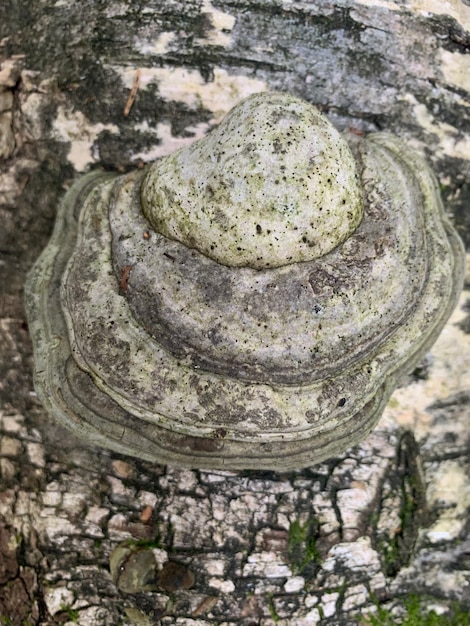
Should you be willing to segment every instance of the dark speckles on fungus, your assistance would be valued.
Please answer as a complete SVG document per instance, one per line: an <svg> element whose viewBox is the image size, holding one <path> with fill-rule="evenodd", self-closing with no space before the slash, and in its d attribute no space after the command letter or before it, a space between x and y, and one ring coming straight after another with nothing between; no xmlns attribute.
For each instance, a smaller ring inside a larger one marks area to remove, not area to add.
<svg viewBox="0 0 470 626"><path fill-rule="evenodd" d="M443 210L434 177L420 156L388 134L342 137L312 105L284 93L261 93L242 101L210 135L146 168L121 177L92 172L73 186L60 206L52 240L28 276L25 300L34 344L36 389L47 410L76 434L113 449L148 460L186 467L285 470L314 464L360 441L374 426L402 373L410 371L437 337L454 306L462 284L463 249Z"/></svg>

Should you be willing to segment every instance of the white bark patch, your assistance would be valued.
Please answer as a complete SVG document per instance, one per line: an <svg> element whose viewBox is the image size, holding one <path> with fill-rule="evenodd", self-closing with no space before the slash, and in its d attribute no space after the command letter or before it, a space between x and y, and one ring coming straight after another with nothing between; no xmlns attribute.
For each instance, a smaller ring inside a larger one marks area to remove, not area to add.
<svg viewBox="0 0 470 626"><path fill-rule="evenodd" d="M158 123L156 128L151 128L146 121L134 127L136 131L141 131L154 134L156 138L159 142L155 146L148 150L139 152L132 155L131 161L141 160L145 162L151 162L159 158L166 156L179 149L190 144L206 135L210 125L203 123L187 127L188 132L192 133L192 137L176 137L172 135L170 123Z"/></svg>
<svg viewBox="0 0 470 626"><path fill-rule="evenodd" d="M2 410L0 413L0 427L2 431L10 433L17 436L23 437L26 435L27 431L24 425L24 418L21 414L9 415L5 415ZM7 324L0 323L0 330L6 330Z"/></svg>
<svg viewBox="0 0 470 626"><path fill-rule="evenodd" d="M369 537L362 537L354 543L345 542L334 545L330 550L327 557L323 563L322 569L329 572L338 567L338 563L342 563L343 567L352 571L358 571L363 570L371 573L380 571L381 567L377 552L371 546Z"/></svg>
<svg viewBox="0 0 470 626"><path fill-rule="evenodd" d="M15 457L19 455L22 451L22 447L21 443L16 439L4 436L0 441L0 456Z"/></svg>
<svg viewBox="0 0 470 626"><path fill-rule="evenodd" d="M470 27L470 7L464 5L463 0L408 0L407 3L412 11L416 11L426 15L430 14L443 15L448 15L456 19L464 28L469 29Z"/></svg>
<svg viewBox="0 0 470 626"><path fill-rule="evenodd" d="M59 587L57 588L47 590L44 594L44 601L51 616L65 609L63 607L70 607L74 601L74 593L65 587Z"/></svg>
<svg viewBox="0 0 470 626"><path fill-rule="evenodd" d="M336 613L336 608L339 595L338 593L326 593L321 598L324 617L326 618L331 617Z"/></svg>
<svg viewBox="0 0 470 626"><path fill-rule="evenodd" d="M234 583L230 580L221 580L217 578L212 578L208 581L208 585L213 588L214 588L223 593L232 593L235 589Z"/></svg>
<svg viewBox="0 0 470 626"><path fill-rule="evenodd" d="M139 42L136 46L137 50L142 54L146 55L157 54L165 54L170 50L171 44L176 38L176 33L172 32L163 32L152 42L147 41L143 41Z"/></svg>
<svg viewBox="0 0 470 626"><path fill-rule="evenodd" d="M242 572L242 577L259 576L263 576L266 578L277 578L290 577L292 576L292 572L289 566L280 559L280 555L274 552L257 552L248 556L247 562L244 566Z"/></svg>
<svg viewBox="0 0 470 626"><path fill-rule="evenodd" d="M214 77L211 82L207 82L198 70L192 70L185 68L153 67L141 68L139 90L147 89L149 85L158 84L159 93L165 100L183 103L190 108L195 109L201 106L211 111L214 115L214 122L218 123L230 109L242 99L252 94L267 90L267 82L240 75L230 75L225 69L214 69ZM112 66L110 69L120 75L125 88L131 89L135 78L135 68Z"/></svg>
<svg viewBox="0 0 470 626"><path fill-rule="evenodd" d="M446 123L442 123L436 120L425 105L418 102L414 95L408 93L404 95L402 99L412 105L413 112L416 120L425 133L430 133L435 136L435 141L433 145L433 153L436 158L441 158L448 156L455 158L467 159L470 152L470 137L463 135L460 129ZM417 148L422 151L424 147L422 143L414 141L410 138L408 142Z"/></svg>
<svg viewBox="0 0 470 626"><path fill-rule="evenodd" d="M401 3L395 2L391 0L358 0L358 4L373 8L383 8L387 10L393 11L397 11L403 8Z"/></svg>
<svg viewBox="0 0 470 626"><path fill-rule="evenodd" d="M215 8L209 0L203 0L202 14L208 16L211 22L213 29L207 33L206 37L196 39L196 42L201 45L206 45L219 46L229 48L231 44L230 32L233 28L236 20L235 17Z"/></svg>
<svg viewBox="0 0 470 626"><path fill-rule="evenodd" d="M59 141L70 142L70 147L67 159L72 164L76 171L84 171L88 165L97 161L93 154L93 145L99 135L104 129L114 134L118 134L119 130L117 126L113 124L92 124L82 112L69 110L62 106L59 106L56 118L53 125L53 137Z"/></svg>
<svg viewBox="0 0 470 626"><path fill-rule="evenodd" d="M435 15L448 15L454 18L466 29L470 28L470 8L464 5L462 0L402 0L398 1L388 0L357 0L357 4L363 5L374 9L381 8L391 11L410 11L418 13L424 16ZM287 5L287 0L283 3Z"/></svg>
<svg viewBox="0 0 470 626"><path fill-rule="evenodd" d="M434 543L456 539L462 531L466 522L466 512L470 506L470 487L466 473L466 468L458 461L451 460L441 463L439 472L434 477L433 482L429 484L427 495L431 506L437 505L441 511L438 519L427 532L428 539Z"/></svg>
<svg viewBox="0 0 470 626"><path fill-rule="evenodd" d="M0 159L8 159L13 153L15 146L15 139L12 126L13 122L13 117L11 112L6 112L0 115Z"/></svg>
<svg viewBox="0 0 470 626"><path fill-rule="evenodd" d="M301 576L295 576L288 579L284 585L284 590L288 593L297 593L301 591L305 586L305 579Z"/></svg>
<svg viewBox="0 0 470 626"><path fill-rule="evenodd" d="M28 442L26 445L29 458L32 464L36 466L41 468L45 467L44 449L42 445L37 443Z"/></svg>
<svg viewBox="0 0 470 626"><path fill-rule="evenodd" d="M450 84L460 88L468 92L470 91L470 56L462 54L458 52L451 52L441 48L440 53L441 69L446 80ZM470 14L470 8L468 10Z"/></svg>
<svg viewBox="0 0 470 626"><path fill-rule="evenodd" d="M364 585L360 584L348 588L345 592L344 606L346 610L359 610L361 606L363 606L367 600L369 594L367 589Z"/></svg>

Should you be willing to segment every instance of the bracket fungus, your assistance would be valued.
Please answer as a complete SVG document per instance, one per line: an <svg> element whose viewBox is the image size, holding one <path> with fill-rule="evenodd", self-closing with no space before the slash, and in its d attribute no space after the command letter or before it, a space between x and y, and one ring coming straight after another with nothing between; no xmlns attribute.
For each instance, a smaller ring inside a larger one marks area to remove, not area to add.
<svg viewBox="0 0 470 626"><path fill-rule="evenodd" d="M435 178L422 158L393 135L378 133L363 137L341 135L313 105L284 93L259 93L240 102L208 136L138 171L120 176L93 171L70 188L59 210L52 239L27 278L26 302L35 355L35 385L42 403L55 418L78 435L110 449L155 462L192 468L265 469L287 470L315 464L359 442L373 429L401 375L411 371L436 339L456 303L463 282L463 248L442 207Z"/></svg>

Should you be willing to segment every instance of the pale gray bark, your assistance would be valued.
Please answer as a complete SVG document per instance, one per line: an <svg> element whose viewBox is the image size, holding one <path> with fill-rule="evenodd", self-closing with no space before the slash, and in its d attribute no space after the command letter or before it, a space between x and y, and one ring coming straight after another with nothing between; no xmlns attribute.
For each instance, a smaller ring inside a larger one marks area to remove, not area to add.
<svg viewBox="0 0 470 626"><path fill-rule="evenodd" d="M17 624L56 624L76 621L84 625L127 624L148 614L153 624L353 624L377 602L399 610L408 591L420 595L423 605L445 611L455 602L468 612L470 483L468 467L470 406L469 327L463 312L457 313L427 363L397 394L379 427L361 446L328 463L290 474L181 471L139 462L87 446L52 424L34 396L31 379L31 350L22 304L23 278L47 240L60 196L75 177L93 165L122 171L164 153L201 134L243 95L265 89L287 90L318 105L337 125L361 132L389 129L425 151L438 174L447 208L465 241L470 241L470 105L470 8L460 1L378 0L293 1L243 0L46 2L16 2L0 7L1 64L0 73L0 403L0 615ZM196 575L191 590L143 592L127 595L117 589L109 574L108 555L120 541L131 538L150 541L160 567L169 559L186 564ZM137 95L127 116L124 112L138 69L141 75Z"/></svg>

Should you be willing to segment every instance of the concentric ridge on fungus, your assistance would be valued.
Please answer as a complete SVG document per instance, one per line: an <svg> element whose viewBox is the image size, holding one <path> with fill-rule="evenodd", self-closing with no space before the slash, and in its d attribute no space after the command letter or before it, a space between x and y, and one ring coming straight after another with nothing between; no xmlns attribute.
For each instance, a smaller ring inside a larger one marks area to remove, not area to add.
<svg viewBox="0 0 470 626"><path fill-rule="evenodd" d="M155 462L190 467L290 469L314 464L360 441L373 428L401 375L411 370L436 339L456 303L463 281L463 247L443 210L436 182L425 161L397 138L380 132L362 139L342 136L312 105L284 93L261 93L244 100L205 138L158 161L144 170L119 177L94 171L77 182L64 197L51 241L30 273L26 288L26 301L35 354L35 386L46 409L73 432L105 447Z"/></svg>

